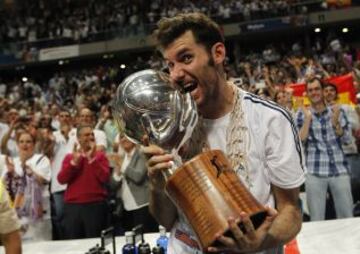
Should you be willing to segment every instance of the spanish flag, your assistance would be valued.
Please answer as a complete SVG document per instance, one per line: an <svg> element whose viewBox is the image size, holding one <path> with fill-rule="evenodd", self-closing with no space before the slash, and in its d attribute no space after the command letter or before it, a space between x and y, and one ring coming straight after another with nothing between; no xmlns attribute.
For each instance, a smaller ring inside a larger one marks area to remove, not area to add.
<svg viewBox="0 0 360 254"><path fill-rule="evenodd" d="M340 7L350 6L352 4L352 0L326 0L327 3L329 7L335 6Z"/></svg>
<svg viewBox="0 0 360 254"><path fill-rule="evenodd" d="M356 104L356 91L354 86L353 77L351 73L345 75L332 77L328 79L322 80L326 83L331 83L336 85L338 90L338 103L343 104L349 104L351 105ZM287 90L291 90L294 100L294 107L297 108L296 102L300 99L300 100L304 100L304 105L308 105L310 104L306 95L305 84L290 84L285 86Z"/></svg>

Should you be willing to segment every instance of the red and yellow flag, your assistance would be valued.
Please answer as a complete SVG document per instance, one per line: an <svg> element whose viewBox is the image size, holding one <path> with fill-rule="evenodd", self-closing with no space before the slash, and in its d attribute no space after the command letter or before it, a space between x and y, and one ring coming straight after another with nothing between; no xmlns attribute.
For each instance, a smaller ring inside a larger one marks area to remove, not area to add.
<svg viewBox="0 0 360 254"><path fill-rule="evenodd" d="M330 6L335 6L339 7L350 6L352 4L352 0L326 0L327 4Z"/></svg>
<svg viewBox="0 0 360 254"><path fill-rule="evenodd" d="M332 77L328 79L323 80L324 82L328 82L336 85L338 90L338 103L343 104L356 104L356 91L354 86L353 77L351 73L341 76ZM295 106L294 104L295 108L297 108L296 101L303 99L304 101L304 105L309 105L309 102L306 96L305 85L306 84L301 84L297 83L299 84L292 84L286 85L286 89L288 89L292 90Z"/></svg>

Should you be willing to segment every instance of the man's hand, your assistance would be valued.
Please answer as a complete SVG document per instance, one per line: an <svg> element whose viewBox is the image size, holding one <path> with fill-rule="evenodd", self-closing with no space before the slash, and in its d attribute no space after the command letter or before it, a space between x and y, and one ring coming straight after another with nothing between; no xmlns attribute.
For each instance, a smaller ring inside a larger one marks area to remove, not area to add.
<svg viewBox="0 0 360 254"><path fill-rule="evenodd" d="M70 162L73 166L77 166L78 165L80 161L83 156L81 152L76 143L75 143L73 147L72 158L71 162Z"/></svg>
<svg viewBox="0 0 360 254"><path fill-rule="evenodd" d="M147 156L148 160L147 162L148 174L150 182L152 187L158 190L163 190L165 185L165 180L163 176L162 171L166 170L172 167L173 156L169 154L166 154L164 150L159 147L155 145L150 145L142 148L143 153Z"/></svg>
<svg viewBox="0 0 360 254"><path fill-rule="evenodd" d="M169 230L172 228L178 216L177 209L173 202L169 198L166 194L164 190L165 186L165 178L162 172L172 167L173 163L173 156L169 154L166 154L164 150L159 147L155 145L147 145L146 147L142 147L142 152L146 155L147 159L147 165L149 181L150 185L149 210L152 215L157 221L161 225L162 225ZM142 144L149 144L145 137Z"/></svg>
<svg viewBox="0 0 360 254"><path fill-rule="evenodd" d="M332 121L333 126L335 126L339 125L340 108L340 106L338 104L336 104L332 106L332 112L333 112L331 121Z"/></svg>
<svg viewBox="0 0 360 254"><path fill-rule="evenodd" d="M302 98L297 98L296 101L297 104L302 111L303 111L304 115L304 120L307 121L311 121L312 119L312 114L310 110L304 105L304 99Z"/></svg>
<svg viewBox="0 0 360 254"><path fill-rule="evenodd" d="M87 151L85 153L86 158L90 161L91 160L94 158L96 151L96 146L95 142L90 142L90 149Z"/></svg>
<svg viewBox="0 0 360 254"><path fill-rule="evenodd" d="M336 104L332 106L332 115L331 122L334 129L335 133L338 137L342 136L344 133L344 131L340 123L340 119L339 121L340 115L340 111L341 113L340 106Z"/></svg>
<svg viewBox="0 0 360 254"><path fill-rule="evenodd" d="M305 107L303 108L302 108L304 115L305 120L310 121L312 120L312 114L310 110Z"/></svg>
<svg viewBox="0 0 360 254"><path fill-rule="evenodd" d="M107 156L108 160L112 162L114 166L114 171L119 177L121 174L121 170L123 159L118 153L113 153L105 155Z"/></svg>
<svg viewBox="0 0 360 254"><path fill-rule="evenodd" d="M233 218L229 218L228 222L229 224L229 228L234 237L234 238L218 234L217 240L225 246L221 247L209 247L207 251L214 253L222 252L241 253L246 253L251 252L258 251L262 250L262 246L263 242L268 234L270 228L278 213L275 209L266 206L267 216L263 223L255 230L254 226L250 219L249 215L245 213L240 213L241 219L240 221L235 221ZM243 230L238 226L241 221L245 229Z"/></svg>

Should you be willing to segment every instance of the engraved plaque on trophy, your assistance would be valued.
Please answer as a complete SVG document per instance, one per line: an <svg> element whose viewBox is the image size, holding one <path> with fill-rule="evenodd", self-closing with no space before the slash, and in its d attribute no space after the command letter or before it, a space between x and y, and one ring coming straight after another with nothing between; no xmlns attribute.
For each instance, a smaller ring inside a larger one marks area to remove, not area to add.
<svg viewBox="0 0 360 254"><path fill-rule="evenodd" d="M195 104L190 95L181 93L170 85L167 75L153 70L144 70L133 74L128 77L119 85L114 106L114 116L118 123L119 128L128 138L137 143L142 143L146 136L150 143L158 145L168 152L174 155L176 159L173 167L165 172L166 181L165 190L170 198L182 212L197 236L203 250L210 246L218 246L215 235L220 232L231 237L227 220L231 215L236 221L240 221L240 213L245 212L250 216L255 228L261 225L267 215L264 208L252 195L241 181L221 150L211 150L200 154L182 164L177 152L190 137L197 122L198 117ZM241 221L238 226L242 227Z"/></svg>

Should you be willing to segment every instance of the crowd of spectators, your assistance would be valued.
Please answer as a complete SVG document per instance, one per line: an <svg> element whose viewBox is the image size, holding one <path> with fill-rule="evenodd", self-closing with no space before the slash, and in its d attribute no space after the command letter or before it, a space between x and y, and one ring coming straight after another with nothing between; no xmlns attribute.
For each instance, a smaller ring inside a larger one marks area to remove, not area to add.
<svg viewBox="0 0 360 254"><path fill-rule="evenodd" d="M74 222L79 223L78 217L84 218L83 225L87 225L86 216L81 214L74 215L74 209L79 212L84 206L86 211L96 211L100 214L107 213L111 218L109 210L102 210L103 204L93 209L88 209L87 202L107 202L110 198L110 191L102 186L112 174L110 168L119 173L124 152L125 141L121 141L111 110L111 103L116 93L117 86L129 73L148 68L167 70L161 60L155 57L145 58L139 57L124 70L117 66L99 66L95 68L54 73L53 77L39 84L30 77L26 81L0 82L0 124L1 158L4 162L2 176L19 215L22 219L23 225L27 225L27 236L33 240L42 240L67 237L94 237L94 228L113 222L103 220L100 225L93 225L89 232L71 232L64 236L64 230L68 232ZM323 78L352 73L355 87L359 93L360 65L359 52L346 45L336 38L332 38L326 41L315 40L310 48L305 49L299 42L291 45L291 50L285 50L279 45L267 47L261 51L234 53L234 59L228 60L227 67L228 78L246 90L276 102L294 114L297 109L293 107L292 91L286 88L285 84L302 82L314 77ZM84 193L85 189L78 186L72 187L73 172L77 168L91 168L91 164L82 163L81 160L98 160L98 168L104 170L97 176L87 176L80 181L82 186L90 181L97 192ZM358 145L360 140L360 131L355 129L353 133ZM50 214L55 229L54 236L49 235L51 231ZM101 184L96 186L96 177L101 178ZM67 225L63 228L62 221L67 221ZM69 192L65 184L72 186ZM64 199L68 208L64 210ZM80 204L73 205L74 200ZM359 197L354 196L356 202ZM80 148L87 152L82 153ZM131 155L127 160L128 165ZM65 157L69 153L73 155Z"/></svg>
<svg viewBox="0 0 360 254"><path fill-rule="evenodd" d="M77 1L71 0L66 1L50 0L46 1L42 0L28 0L24 1L16 1L16 5L0 10L0 43L22 42L25 49L29 50L35 41L38 48L52 41L52 46L73 43L80 43L131 35L152 30L150 29L161 17L172 16L180 12L187 12L200 11L209 15L220 22L238 22L308 13L315 10L325 10L336 5L327 5L328 1L318 0L281 0L251 1L247 0L205 1L182 0L130 1L110 0L102 1L88 0Z"/></svg>
<svg viewBox="0 0 360 254"><path fill-rule="evenodd" d="M252 51L235 56L235 60L234 64L229 66L230 76L239 77L236 82L240 82L243 88L255 93L264 93L271 97L268 99L273 99L276 92L280 87L284 87L288 84L303 83L310 77L316 76L322 79L343 75L354 71L354 67L359 68L359 63L357 60L359 56L359 50L351 47L343 42L337 37L333 35L329 35L326 39L320 37L313 40L312 47L306 47L299 42L292 44L277 45L277 47L270 45L266 46L262 51Z"/></svg>

